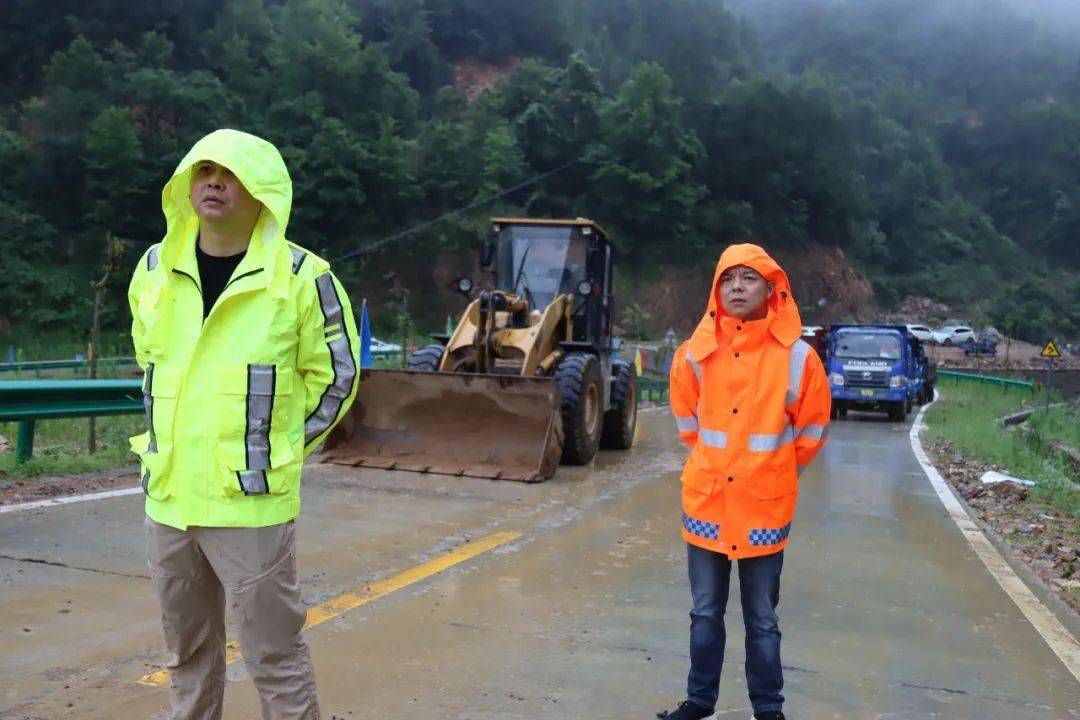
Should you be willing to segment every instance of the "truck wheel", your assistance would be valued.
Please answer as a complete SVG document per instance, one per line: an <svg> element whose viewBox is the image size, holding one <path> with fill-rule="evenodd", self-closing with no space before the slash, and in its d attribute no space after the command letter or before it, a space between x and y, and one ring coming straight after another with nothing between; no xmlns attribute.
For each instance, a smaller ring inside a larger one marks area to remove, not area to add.
<svg viewBox="0 0 1080 720"><path fill-rule="evenodd" d="M437 344L429 344L417 350L412 354L407 363L407 369L416 371L437 372L441 363L445 349L444 346Z"/></svg>
<svg viewBox="0 0 1080 720"><path fill-rule="evenodd" d="M835 400L832 405L831 416L834 419L846 419L848 410L847 402L843 400Z"/></svg>
<svg viewBox="0 0 1080 720"><path fill-rule="evenodd" d="M556 368L554 374L561 398L561 411L564 440L562 454L562 464L581 465L589 463L595 455L599 446L603 422L603 384L599 362L595 356L582 352L571 352L565 356Z"/></svg>
<svg viewBox="0 0 1080 720"><path fill-rule="evenodd" d="M636 424L637 402L637 376L634 366L625 362L617 361L613 363L612 406L604 415L603 427L600 444L600 448L622 450L629 449L632 445Z"/></svg>
<svg viewBox="0 0 1080 720"><path fill-rule="evenodd" d="M906 415L906 401L890 403L888 411L889 420L893 422L903 422Z"/></svg>

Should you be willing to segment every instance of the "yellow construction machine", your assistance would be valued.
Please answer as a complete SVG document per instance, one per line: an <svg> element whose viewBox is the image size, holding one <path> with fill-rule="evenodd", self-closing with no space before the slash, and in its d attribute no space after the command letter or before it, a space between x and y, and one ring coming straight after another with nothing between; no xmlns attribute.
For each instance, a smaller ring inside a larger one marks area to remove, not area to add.
<svg viewBox="0 0 1080 720"><path fill-rule="evenodd" d="M323 457L325 461L352 465L537 482L553 475L559 464L589 464L599 448L628 449L633 442L637 406L636 373L632 364L614 357L612 326L614 311L613 282L614 249L607 233L598 223L586 219L560 220L494 218L491 238L482 242L480 264L492 287L477 291L471 278L461 278L455 286L469 302L452 335L432 335L438 342L414 351L405 370L363 370L354 407L326 441Z"/></svg>

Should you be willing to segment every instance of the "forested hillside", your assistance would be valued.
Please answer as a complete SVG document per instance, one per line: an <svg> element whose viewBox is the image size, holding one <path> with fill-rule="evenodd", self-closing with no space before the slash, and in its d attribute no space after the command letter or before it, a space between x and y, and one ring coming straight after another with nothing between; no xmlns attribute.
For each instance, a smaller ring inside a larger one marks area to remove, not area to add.
<svg viewBox="0 0 1080 720"><path fill-rule="evenodd" d="M7 72L0 93L1 315L12 321L11 337L47 329L86 334L93 280L101 274L108 233L126 240L128 267L163 231L158 194L174 165L195 139L218 126L237 127L266 137L280 147L293 175L296 199L289 237L333 260L349 291L371 299L377 327L388 330L411 322L429 330L460 308L440 287L450 275L469 270L476 239L490 214L589 215L608 225L618 239L625 325L655 333L661 320L642 309L657 292L685 292L676 279L698 284L726 243L753 237L779 253L854 266L885 311L912 295L943 301L972 321L987 320L1029 339L1076 338L1080 327L1080 67L1074 15L1055 25L1053 4L1023 14L1002 0L517 0L187 0L182 3L100 0L96 2L10 0L0 13L0 62ZM123 276L112 287L108 324L121 330L127 323ZM389 244L379 239L474 203L476 207ZM523 183L522 187L488 204L480 201Z"/></svg>

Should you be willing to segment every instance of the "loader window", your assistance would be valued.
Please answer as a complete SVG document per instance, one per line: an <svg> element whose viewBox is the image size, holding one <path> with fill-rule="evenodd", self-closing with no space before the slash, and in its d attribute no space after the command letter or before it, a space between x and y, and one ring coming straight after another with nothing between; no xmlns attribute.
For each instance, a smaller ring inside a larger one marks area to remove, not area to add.
<svg viewBox="0 0 1080 720"><path fill-rule="evenodd" d="M573 292L579 282L585 278L586 242L581 237L574 237L573 229L568 227L530 226L513 226L502 229L499 240L496 288L525 295L527 290L536 309L542 309L552 302L557 295L564 292Z"/></svg>

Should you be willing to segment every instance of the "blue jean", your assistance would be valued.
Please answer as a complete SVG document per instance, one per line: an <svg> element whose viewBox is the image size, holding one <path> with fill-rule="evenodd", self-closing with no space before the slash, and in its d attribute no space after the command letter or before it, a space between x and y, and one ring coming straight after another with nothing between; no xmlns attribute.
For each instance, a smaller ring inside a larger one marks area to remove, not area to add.
<svg viewBox="0 0 1080 720"><path fill-rule="evenodd" d="M783 563L783 551L774 554L737 560L745 631L745 669L750 700L755 713L781 710L783 705L783 679L780 654L781 637L776 610L779 600L780 577ZM731 560L725 555L688 544L688 566L693 605L691 612L691 667L688 678L688 700L706 708L714 708L717 701L726 640L724 617L729 591Z"/></svg>

